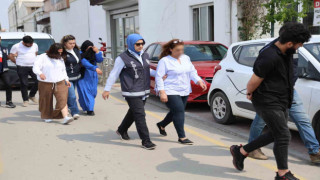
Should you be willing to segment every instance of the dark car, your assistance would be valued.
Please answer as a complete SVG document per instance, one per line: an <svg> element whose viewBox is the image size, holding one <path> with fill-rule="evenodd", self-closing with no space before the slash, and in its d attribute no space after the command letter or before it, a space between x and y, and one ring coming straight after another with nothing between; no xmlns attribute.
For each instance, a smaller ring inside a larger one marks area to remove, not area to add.
<svg viewBox="0 0 320 180"><path fill-rule="evenodd" d="M34 38L34 43L36 43L37 44L39 49L38 54L40 54L45 53L54 42L54 40L52 36L48 34L43 33L27 32L2 32L4 33L0 33L1 39L1 46L8 49L8 55L12 46L15 44L20 42L25 35L29 35ZM8 61L9 71L8 71L10 78L10 79L13 83L12 82L13 87L19 87L20 85L19 78L17 72L17 68L15 64L9 60ZM0 89L4 89L4 84L0 78ZM29 81L29 85L30 85L34 82L33 81Z"/></svg>

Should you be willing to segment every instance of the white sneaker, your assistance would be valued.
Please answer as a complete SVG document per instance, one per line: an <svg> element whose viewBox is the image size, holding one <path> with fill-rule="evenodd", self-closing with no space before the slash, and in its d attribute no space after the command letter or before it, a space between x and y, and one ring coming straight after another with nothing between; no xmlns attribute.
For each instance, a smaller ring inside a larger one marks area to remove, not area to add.
<svg viewBox="0 0 320 180"><path fill-rule="evenodd" d="M22 105L24 107L28 107L29 103L29 101L24 101Z"/></svg>
<svg viewBox="0 0 320 180"><path fill-rule="evenodd" d="M80 115L78 114L74 114L73 117L74 120L78 120L80 117Z"/></svg>
<svg viewBox="0 0 320 180"><path fill-rule="evenodd" d="M68 124L74 120L72 117L65 117L63 123L61 124L66 125Z"/></svg>
<svg viewBox="0 0 320 180"><path fill-rule="evenodd" d="M44 119L45 122L48 123L52 122L54 120L50 119Z"/></svg>
<svg viewBox="0 0 320 180"><path fill-rule="evenodd" d="M38 102L37 98L33 97L30 97L29 100L31 100L34 104L38 104Z"/></svg>

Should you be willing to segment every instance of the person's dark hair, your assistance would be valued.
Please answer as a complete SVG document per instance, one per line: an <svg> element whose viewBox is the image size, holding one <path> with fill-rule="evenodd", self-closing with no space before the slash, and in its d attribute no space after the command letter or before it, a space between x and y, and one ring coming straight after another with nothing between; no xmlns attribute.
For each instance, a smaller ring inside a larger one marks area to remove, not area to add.
<svg viewBox="0 0 320 180"><path fill-rule="evenodd" d="M65 37L64 35L60 42L62 45L66 45L64 44L71 40L75 40L76 38L72 35L66 35ZM76 43L75 48L79 49L79 47L77 45Z"/></svg>
<svg viewBox="0 0 320 180"><path fill-rule="evenodd" d="M291 42L295 44L298 43L303 43L308 42L311 37L311 35L310 33L303 24L295 22L290 22L286 23L280 28L279 33L279 42L282 44L284 44L288 42Z"/></svg>
<svg viewBox="0 0 320 180"><path fill-rule="evenodd" d="M22 40L24 43L28 44L32 44L34 41L32 37L27 35L28 36L24 36Z"/></svg>
<svg viewBox="0 0 320 180"><path fill-rule="evenodd" d="M160 59L169 55L171 55L171 49L173 49L177 46L180 45L184 45L184 42L182 40L178 39L173 39L171 40L162 46L162 51L159 57L159 59Z"/></svg>
<svg viewBox="0 0 320 180"><path fill-rule="evenodd" d="M91 41L87 40L85 41L84 41L80 48L82 52L81 57L82 58L83 58L87 59L90 63L94 65L94 64L96 60L95 54L96 54L93 50L92 48L94 45Z"/></svg>
<svg viewBox="0 0 320 180"><path fill-rule="evenodd" d="M46 53L49 58L55 59L59 59L63 58L65 61L66 56L66 52L63 45L59 43L56 43L52 44L48 50L47 49ZM62 49L63 49L63 53L61 54L57 51L61 49Z"/></svg>

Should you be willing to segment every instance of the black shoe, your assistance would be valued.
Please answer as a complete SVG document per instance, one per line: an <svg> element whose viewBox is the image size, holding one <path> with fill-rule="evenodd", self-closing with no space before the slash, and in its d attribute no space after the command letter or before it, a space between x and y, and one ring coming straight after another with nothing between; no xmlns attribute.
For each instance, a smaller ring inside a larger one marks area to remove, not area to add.
<svg viewBox="0 0 320 180"><path fill-rule="evenodd" d="M166 131L162 129L159 123L157 123L157 126L159 129L160 134L164 136L168 136L167 135Z"/></svg>
<svg viewBox="0 0 320 180"><path fill-rule="evenodd" d="M94 111L87 111L87 115L90 116L94 116L95 115Z"/></svg>
<svg viewBox="0 0 320 180"><path fill-rule="evenodd" d="M242 154L240 151L240 147L241 149L242 145L240 146L234 145L230 147L230 151L233 157L233 164L236 169L240 171L242 171L244 167L244 163L243 165L244 159L247 157L243 155Z"/></svg>
<svg viewBox="0 0 320 180"><path fill-rule="evenodd" d="M182 144L189 145L193 145L193 142L188 139L184 139L184 140L179 139L178 141Z"/></svg>
<svg viewBox="0 0 320 180"><path fill-rule="evenodd" d="M9 108L15 108L17 106L15 105L10 101L8 102L6 102L6 107Z"/></svg>
<svg viewBox="0 0 320 180"><path fill-rule="evenodd" d="M289 172L288 172L283 176L279 176L279 175L277 172L276 175L275 180L300 180L294 176L291 172L290 170Z"/></svg>
<svg viewBox="0 0 320 180"><path fill-rule="evenodd" d="M149 150L151 150L155 149L156 145L154 144L150 141L145 141L147 142L142 143L142 148Z"/></svg>
<svg viewBox="0 0 320 180"><path fill-rule="evenodd" d="M116 133L120 136L121 140L130 140L130 137L129 137L127 132L121 133L117 130Z"/></svg>

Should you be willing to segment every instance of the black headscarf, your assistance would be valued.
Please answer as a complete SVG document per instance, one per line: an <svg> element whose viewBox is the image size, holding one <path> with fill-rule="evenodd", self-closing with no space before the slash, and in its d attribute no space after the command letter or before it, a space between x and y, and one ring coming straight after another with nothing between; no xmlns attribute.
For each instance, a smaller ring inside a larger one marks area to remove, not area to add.
<svg viewBox="0 0 320 180"><path fill-rule="evenodd" d="M81 46L82 55L81 53L82 58L84 58L88 60L89 60L90 63L94 65L94 64L96 60L95 54L97 54L92 50L94 49L90 48L88 50L88 47L92 46L93 48L94 44L91 41L87 40L86 41L85 40Z"/></svg>

